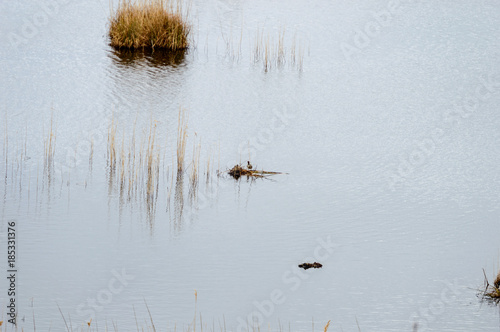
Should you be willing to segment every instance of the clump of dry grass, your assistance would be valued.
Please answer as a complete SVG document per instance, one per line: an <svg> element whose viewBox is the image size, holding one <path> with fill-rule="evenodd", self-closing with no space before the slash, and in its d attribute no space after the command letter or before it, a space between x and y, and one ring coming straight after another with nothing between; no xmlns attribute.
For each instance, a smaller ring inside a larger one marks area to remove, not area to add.
<svg viewBox="0 0 500 332"><path fill-rule="evenodd" d="M500 271L497 275L493 283L493 285L489 284L488 280L485 273L483 268L483 270L485 281L485 289L483 293L483 297L489 299L498 304L500 301Z"/></svg>
<svg viewBox="0 0 500 332"><path fill-rule="evenodd" d="M175 7L170 1L156 0L140 0L136 2L129 0L121 0L116 11L111 15L110 22L109 34L112 46L116 48L158 48L174 50L186 49L189 43L188 38L190 31L190 27L182 13L183 12L179 1Z"/></svg>

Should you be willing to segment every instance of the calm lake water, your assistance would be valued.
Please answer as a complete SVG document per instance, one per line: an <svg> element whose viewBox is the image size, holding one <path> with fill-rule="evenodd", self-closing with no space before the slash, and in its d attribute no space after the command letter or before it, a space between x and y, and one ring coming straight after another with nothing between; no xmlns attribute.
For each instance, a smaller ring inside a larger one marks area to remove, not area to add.
<svg viewBox="0 0 500 332"><path fill-rule="evenodd" d="M2 275L9 277L7 246L9 222L16 222L16 306L19 330L60 331L114 330L190 330L227 331L266 330L321 331L330 319L329 331L412 331L416 322L420 331L500 331L499 307L481 301L477 290L483 286L483 268L491 281L499 270L500 138L500 1L369 1L300 2L194 0L185 6L192 24L192 46L186 53L117 52L108 46L107 28L110 6L106 1L48 1L5 1L0 4L0 125L2 135L0 233ZM261 179L233 179L222 172L249 159L255 168L285 173ZM185 170L177 175L176 151L179 110L184 109L188 121ZM9 332L9 281L4 277L0 283L1 329ZM320 261L323 269L298 270L298 263ZM109 166L110 136L115 138L116 166ZM152 174L148 179L146 153L150 150ZM262 51L267 46L270 51L267 69ZM283 51L278 53L280 35Z"/></svg>

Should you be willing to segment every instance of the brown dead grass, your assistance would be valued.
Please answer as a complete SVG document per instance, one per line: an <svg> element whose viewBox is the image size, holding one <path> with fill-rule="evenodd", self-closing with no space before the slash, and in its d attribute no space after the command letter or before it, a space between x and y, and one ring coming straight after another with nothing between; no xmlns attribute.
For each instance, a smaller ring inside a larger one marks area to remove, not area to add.
<svg viewBox="0 0 500 332"><path fill-rule="evenodd" d="M182 9L179 2L174 6L172 2L160 0L139 0L135 3L130 0L122 0L110 19L109 35L111 40L111 46L118 48L158 48L174 50L186 49L189 45L188 38L190 31L190 27L182 13Z"/></svg>

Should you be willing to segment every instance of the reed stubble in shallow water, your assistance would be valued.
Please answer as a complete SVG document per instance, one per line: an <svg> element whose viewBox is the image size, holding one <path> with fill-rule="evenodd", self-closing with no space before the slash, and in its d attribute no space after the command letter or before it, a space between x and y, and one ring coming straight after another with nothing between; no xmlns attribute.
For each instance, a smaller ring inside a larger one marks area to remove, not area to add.
<svg viewBox="0 0 500 332"><path fill-rule="evenodd" d="M148 203L157 196L159 187L160 157L161 147L157 141L156 129L157 125L156 121L151 121L148 132L146 131L143 136L140 143L136 145L136 132L135 123L130 142L127 146L126 133L122 132L121 143L117 143L117 124L113 118L108 130L107 155L107 164L110 192L116 184L122 198L126 193L128 200L136 198L137 194L144 193Z"/></svg>
<svg viewBox="0 0 500 332"><path fill-rule="evenodd" d="M135 2L128 0L121 0L116 11L112 15L110 19L109 33L111 46L118 48L158 48L174 50L186 49L189 45L188 36L190 31L190 27L185 16L183 16L180 2L174 3L170 1L156 0L139 0Z"/></svg>
<svg viewBox="0 0 500 332"><path fill-rule="evenodd" d="M265 34L264 30L258 29L254 40L253 55L253 62L255 63L262 62L265 73L266 72L273 68L281 68L289 61L290 67L295 67L301 72L303 68L304 49L301 43L297 44L297 39L296 35L294 36L290 47L286 48L285 35L286 31L285 28L280 28L279 32L277 37L270 35L270 33ZM289 53L289 60L287 60L287 53Z"/></svg>

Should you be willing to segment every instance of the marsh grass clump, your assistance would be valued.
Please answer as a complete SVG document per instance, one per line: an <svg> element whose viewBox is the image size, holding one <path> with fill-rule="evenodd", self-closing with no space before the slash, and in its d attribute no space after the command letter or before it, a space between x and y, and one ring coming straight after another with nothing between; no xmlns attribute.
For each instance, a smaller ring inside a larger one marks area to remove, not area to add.
<svg viewBox="0 0 500 332"><path fill-rule="evenodd" d="M157 0L139 0L135 3L130 0L121 0L116 11L111 15L110 22L109 33L111 46L118 48L128 48L132 49L143 48L156 48L174 50L182 50L187 48L189 43L188 38L190 27L182 13L180 2L175 5L169 1Z"/></svg>
<svg viewBox="0 0 500 332"><path fill-rule="evenodd" d="M483 294L483 298L485 298L491 300L497 304L500 302L500 271L497 275L493 283L493 285L489 284L489 282L484 271L485 270L483 270L485 281L485 288Z"/></svg>

